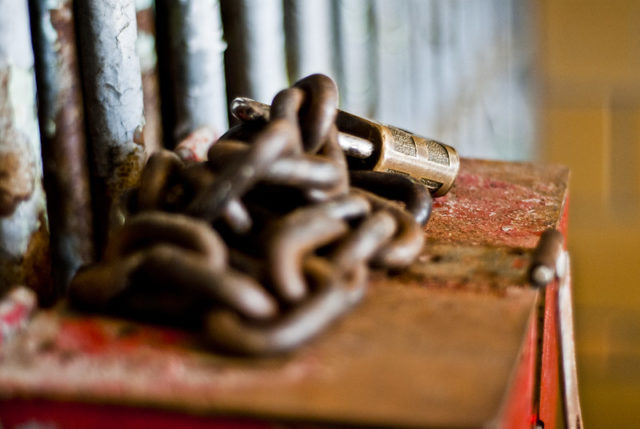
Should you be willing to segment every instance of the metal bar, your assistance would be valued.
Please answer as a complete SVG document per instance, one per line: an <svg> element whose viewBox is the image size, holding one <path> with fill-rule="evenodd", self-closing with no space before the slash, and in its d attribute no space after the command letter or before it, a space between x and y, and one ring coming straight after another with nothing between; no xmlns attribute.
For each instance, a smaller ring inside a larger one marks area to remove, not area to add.
<svg viewBox="0 0 640 429"><path fill-rule="evenodd" d="M359 115L372 118L374 111L375 84L372 72L375 66L374 43L374 36L372 28L372 9L370 0L336 0L335 6L337 42L336 46L339 57L338 72L338 81L341 91L340 98L341 108Z"/></svg>
<svg viewBox="0 0 640 429"><path fill-rule="evenodd" d="M57 296L63 295L71 278L79 267L93 260L94 254L92 236L93 232L89 174L88 169L84 117L77 53L73 9L71 0L55 2L44 0L30 0L30 6L39 103L38 108L41 133L45 189L48 196L48 213L51 237L52 273Z"/></svg>
<svg viewBox="0 0 640 429"><path fill-rule="evenodd" d="M160 97L158 62L156 50L156 33L154 0L136 0L136 18L138 35L136 43L136 48L140 62L143 96L145 126L144 131L144 141L148 155L163 148L163 136Z"/></svg>
<svg viewBox="0 0 640 429"><path fill-rule="evenodd" d="M227 94L229 102L237 96L247 96L260 101L269 102L280 89L287 86L287 81L284 48L282 4L280 0L221 0L221 9L225 36L228 44L228 48L225 54L225 63L227 83Z"/></svg>
<svg viewBox="0 0 640 429"><path fill-rule="evenodd" d="M50 279L49 240L45 196L42 186L42 167L40 141L36 113L35 83L27 1L0 0L0 291L17 284L23 284L36 290L45 303L54 295Z"/></svg>
<svg viewBox="0 0 640 429"><path fill-rule="evenodd" d="M569 429L581 429L583 426L579 395L573 318L572 286L570 267L570 259L566 250L561 257L562 271L558 273L560 277L558 292L558 331L560 346L560 360L562 380L564 416L565 427Z"/></svg>
<svg viewBox="0 0 640 429"><path fill-rule="evenodd" d="M440 112L439 105L441 101L440 92L440 87L437 83L436 75L437 67L435 41L437 37L437 21L434 11L434 1L410 0L411 12L408 25L412 27L410 34L410 43L411 57L410 62L411 80L410 84L414 94L407 102L411 104L412 118L412 124L411 129L419 133L431 135L436 130Z"/></svg>
<svg viewBox="0 0 640 429"><path fill-rule="evenodd" d="M332 22L332 3L325 0L284 0L284 17L287 65L290 82L294 82L310 74L321 73L334 78L336 74L335 72L333 42L332 37L333 33Z"/></svg>
<svg viewBox="0 0 640 429"><path fill-rule="evenodd" d="M564 238L560 231L553 229L548 229L542 233L539 241L532 256L532 260L529 272L529 279L532 284L539 287L545 286L554 279L559 270L558 262L562 253Z"/></svg>
<svg viewBox="0 0 640 429"><path fill-rule="evenodd" d="M413 98L411 82L410 55L409 47L410 43L410 28L408 24L410 16L409 2L403 1L394 1L376 0L374 4L376 40L376 51L377 91L375 117L379 121L395 124L400 127L411 128L412 109L411 100Z"/></svg>
<svg viewBox="0 0 640 429"><path fill-rule="evenodd" d="M81 61L90 143L92 151L92 165L94 180L95 211L98 247L102 245L107 234L109 213L112 205L126 189L137 183L146 156L142 133L144 124L143 109L143 97L140 64L136 51L137 30L135 5L133 0L86 0L77 3Z"/></svg>
<svg viewBox="0 0 640 429"><path fill-rule="evenodd" d="M557 318L557 333L559 340L560 374L565 427L571 429L579 429L583 427L579 395L573 317L572 286L569 253L563 249L564 239L560 231L553 229L547 229L541 236L538 244L532 256L532 261L529 271L529 280L535 286L542 287L548 285L553 279L558 279L557 301L556 308L552 308Z"/></svg>
<svg viewBox="0 0 640 429"><path fill-rule="evenodd" d="M179 141L200 127L207 127L213 130L213 134L219 135L228 128L227 103L224 74L224 53L226 45L223 39L219 0L172 0L165 4L169 18L169 46L170 70L173 87L173 102L175 106L175 122L174 137Z"/></svg>

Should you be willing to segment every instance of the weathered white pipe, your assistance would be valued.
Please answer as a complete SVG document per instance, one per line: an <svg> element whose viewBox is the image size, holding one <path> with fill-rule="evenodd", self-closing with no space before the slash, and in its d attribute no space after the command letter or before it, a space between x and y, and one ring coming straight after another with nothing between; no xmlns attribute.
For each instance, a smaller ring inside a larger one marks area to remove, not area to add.
<svg viewBox="0 0 640 429"><path fill-rule="evenodd" d="M372 117L375 109L375 75L374 32L371 25L372 6L369 0L339 0L335 3L336 13L337 36L336 53L339 57L338 72L338 85L340 89L340 105L342 109L361 116Z"/></svg>
<svg viewBox="0 0 640 429"><path fill-rule="evenodd" d="M137 32L135 0L84 0L77 3L79 36L86 109L90 143L92 149L94 185L93 193L96 204L95 217L101 216L97 222L99 242L104 240L108 223L107 216L114 201L118 199L122 192L136 184L146 158L143 136L144 117L143 112L143 97L140 64L136 49Z"/></svg>
<svg viewBox="0 0 640 429"><path fill-rule="evenodd" d="M171 68L171 74L173 85L173 99L176 114L174 135L178 141L199 128L204 127L211 128L218 136L228 129L228 112L224 71L224 52L227 46L224 42L219 0L170 0L166 5L169 15L169 28Z"/></svg>
<svg viewBox="0 0 640 429"><path fill-rule="evenodd" d="M332 18L332 2L324 0L284 0L284 14L288 76L292 83L310 74L319 73L327 75L335 80L336 76L335 69L337 57L334 46L334 35Z"/></svg>
<svg viewBox="0 0 640 429"><path fill-rule="evenodd" d="M40 140L36 115L35 82L27 0L0 0L0 292L13 285L24 284L35 289L43 299L48 300L52 294L50 277L49 244L45 197L42 186L42 170Z"/></svg>
<svg viewBox="0 0 640 429"><path fill-rule="evenodd" d="M229 102L236 97L241 96L249 97L258 101L270 103L273 97L278 91L287 86L287 80L284 48L283 13L281 0L221 0L225 35L228 45L227 52L225 56L228 96Z"/></svg>

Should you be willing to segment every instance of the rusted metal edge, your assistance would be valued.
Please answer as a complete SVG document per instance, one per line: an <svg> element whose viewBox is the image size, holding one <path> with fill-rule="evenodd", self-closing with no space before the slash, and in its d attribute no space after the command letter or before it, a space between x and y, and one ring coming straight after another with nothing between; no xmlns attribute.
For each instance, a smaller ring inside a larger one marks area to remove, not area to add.
<svg viewBox="0 0 640 429"><path fill-rule="evenodd" d="M533 305L528 320L523 330L523 340L510 374L508 384L509 387L505 390L505 395L495 419L485 426L500 428L509 427L509 423L514 427L523 427L531 422L525 420L517 422L509 419L520 417L531 418L531 416L522 416L512 408L519 406L518 402L523 400L517 397L523 392L517 390L522 387L519 383L526 382L530 383L530 401L527 407L531 413L534 409L536 365L537 360L536 356L539 352L537 345L537 327L538 307ZM540 296L541 294L538 290L535 295Z"/></svg>

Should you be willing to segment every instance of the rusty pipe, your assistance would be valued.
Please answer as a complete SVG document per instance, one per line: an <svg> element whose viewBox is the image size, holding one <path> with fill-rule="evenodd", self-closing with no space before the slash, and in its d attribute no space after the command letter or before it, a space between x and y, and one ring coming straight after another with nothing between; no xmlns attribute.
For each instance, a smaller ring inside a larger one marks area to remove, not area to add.
<svg viewBox="0 0 640 429"><path fill-rule="evenodd" d="M78 267L94 260L93 231L89 174L80 75L78 63L74 14L72 0L65 0L53 3L45 0L30 0L30 5L39 103L38 108L42 147L44 186L48 196L47 203L51 241L52 274L57 295L63 296L71 279Z"/></svg>

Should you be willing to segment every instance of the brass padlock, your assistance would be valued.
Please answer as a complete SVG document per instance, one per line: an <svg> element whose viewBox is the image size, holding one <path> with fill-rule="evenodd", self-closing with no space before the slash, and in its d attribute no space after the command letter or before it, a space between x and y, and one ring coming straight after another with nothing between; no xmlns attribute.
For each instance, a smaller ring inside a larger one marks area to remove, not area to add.
<svg viewBox="0 0 640 429"><path fill-rule="evenodd" d="M458 153L454 148L440 142L422 137L396 127L388 126L339 110L337 117L337 124L339 131L338 142L348 157L350 168L390 172L409 176L427 186L435 197L445 195L451 188L457 176L460 162ZM270 109L268 105L243 97L237 97L231 104L232 115L241 120L249 121L261 118L268 121Z"/></svg>

